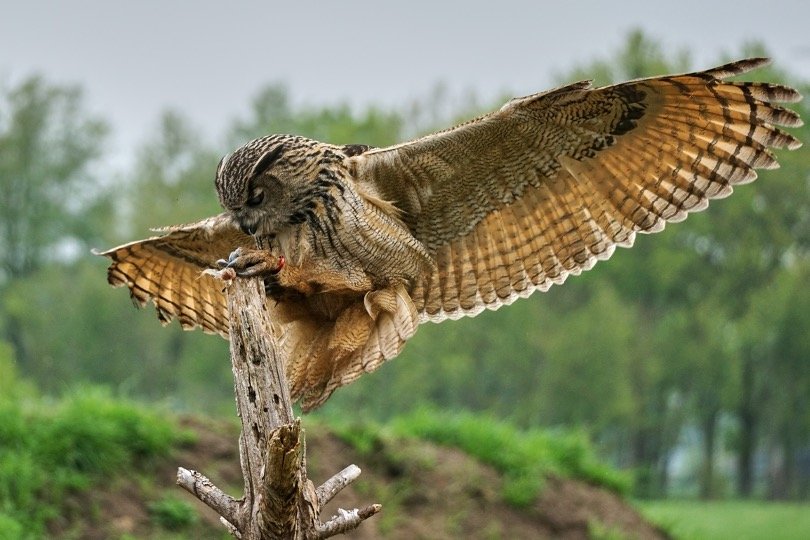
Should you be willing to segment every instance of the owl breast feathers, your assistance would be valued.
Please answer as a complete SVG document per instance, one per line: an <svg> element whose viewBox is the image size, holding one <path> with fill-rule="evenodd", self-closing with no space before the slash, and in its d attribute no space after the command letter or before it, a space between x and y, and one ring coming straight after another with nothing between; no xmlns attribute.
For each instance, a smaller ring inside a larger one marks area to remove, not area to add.
<svg viewBox="0 0 810 540"><path fill-rule="evenodd" d="M771 148L798 148L801 142L776 126L801 126L799 115L774 103L798 101L801 96L793 89L775 84L723 81L767 63L765 59L747 59L701 72L644 79L593 89L587 81L512 100L497 111L453 128L392 147L336 146L294 136L274 135L254 140L222 159L216 175L216 189L225 213L192 224L166 228L160 236L119 246L103 253L112 260L107 277L112 286L126 286L139 305L152 300L163 323L177 317L182 326L229 336L227 303L222 284L203 270L228 265L241 276L263 276L271 315L281 329L291 393L307 410L322 404L334 390L396 356L421 323L475 315L549 288L611 256L616 246L632 246L636 232L650 233L707 207L709 200L730 195L733 186L755 180L757 168L778 167Z"/></svg>

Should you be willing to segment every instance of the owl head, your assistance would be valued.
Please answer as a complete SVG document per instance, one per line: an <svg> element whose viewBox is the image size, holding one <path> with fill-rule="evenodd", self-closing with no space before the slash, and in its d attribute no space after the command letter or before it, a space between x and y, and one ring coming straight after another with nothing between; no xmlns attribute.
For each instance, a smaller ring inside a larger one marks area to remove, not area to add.
<svg viewBox="0 0 810 540"><path fill-rule="evenodd" d="M245 233L260 236L276 235L286 227L303 222L307 210L314 205L313 195L319 183L319 179L346 156L331 146L304 137L288 135L270 135L252 141L223 157L217 169L215 184L220 202L224 209L229 212Z"/></svg>

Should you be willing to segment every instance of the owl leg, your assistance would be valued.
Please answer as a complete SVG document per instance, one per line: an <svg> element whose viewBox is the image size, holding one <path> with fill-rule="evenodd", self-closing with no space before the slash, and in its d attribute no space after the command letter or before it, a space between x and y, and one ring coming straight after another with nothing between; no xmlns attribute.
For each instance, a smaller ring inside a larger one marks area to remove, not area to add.
<svg viewBox="0 0 810 540"><path fill-rule="evenodd" d="M228 260L221 259L217 262L220 268L234 268L238 277L250 277L259 276L264 278L264 286L266 295L278 301L296 299L319 292L324 288L317 280L319 276L295 266L286 264L285 256L281 255L276 256L272 252L261 249L252 249L239 247L230 254Z"/></svg>
<svg viewBox="0 0 810 540"><path fill-rule="evenodd" d="M394 284L388 287L372 291L363 296L362 300L349 305L338 317L327 335L314 347L309 350L305 364L307 372L298 377L303 410L308 411L318 407L338 388L354 381L364 373L374 371L387 359L395 357L401 350L405 342L415 333L418 323L418 313L402 284Z"/></svg>
<svg viewBox="0 0 810 540"><path fill-rule="evenodd" d="M342 312L337 318L328 342L328 349L333 357L332 362L345 359L366 343L373 327L375 322L366 312L360 304L355 304Z"/></svg>

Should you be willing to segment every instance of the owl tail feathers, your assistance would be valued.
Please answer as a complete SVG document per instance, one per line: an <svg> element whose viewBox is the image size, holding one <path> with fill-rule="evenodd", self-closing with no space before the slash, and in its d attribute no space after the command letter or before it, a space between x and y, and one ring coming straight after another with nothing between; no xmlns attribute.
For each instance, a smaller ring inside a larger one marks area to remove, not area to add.
<svg viewBox="0 0 810 540"><path fill-rule="evenodd" d="M398 284L371 293L351 304L331 323L308 321L298 321L298 327L289 330L302 335L289 341L291 356L287 371L293 400L301 399L303 412L308 412L323 404L337 388L353 382L363 374L374 371L385 361L393 358L400 353L406 341L414 335L419 321L416 309L404 286Z"/></svg>

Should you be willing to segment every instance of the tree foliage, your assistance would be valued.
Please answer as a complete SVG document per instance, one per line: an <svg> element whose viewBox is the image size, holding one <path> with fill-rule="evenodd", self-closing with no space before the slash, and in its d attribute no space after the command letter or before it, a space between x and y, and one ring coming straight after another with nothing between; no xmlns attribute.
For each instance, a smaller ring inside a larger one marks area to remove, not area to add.
<svg viewBox="0 0 810 540"><path fill-rule="evenodd" d="M37 76L22 81L19 85L0 91L0 231L0 284L9 279L20 277L38 268L58 251L60 243L70 240L84 241L98 235L84 225L88 211L101 202L97 197L98 190L92 178L91 167L100 155L107 128L104 122L88 114L83 108L81 91L77 88L51 85Z"/></svg>

